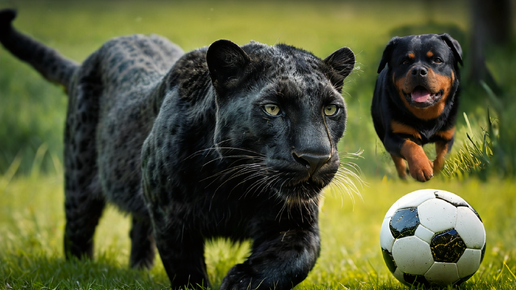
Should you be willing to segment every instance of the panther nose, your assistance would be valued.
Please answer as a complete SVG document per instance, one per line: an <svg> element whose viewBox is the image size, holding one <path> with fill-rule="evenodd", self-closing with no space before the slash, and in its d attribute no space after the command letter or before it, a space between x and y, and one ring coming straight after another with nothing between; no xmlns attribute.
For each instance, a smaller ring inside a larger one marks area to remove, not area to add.
<svg viewBox="0 0 516 290"><path fill-rule="evenodd" d="M321 154L313 153L307 152L309 153L300 152L302 153L294 152L292 154L295 160L299 163L306 167L311 175L319 169L324 165L329 162L331 158L331 154Z"/></svg>
<svg viewBox="0 0 516 290"><path fill-rule="evenodd" d="M428 73L428 70L424 67L421 66L417 66L413 68L411 72L413 76L420 77L426 77Z"/></svg>

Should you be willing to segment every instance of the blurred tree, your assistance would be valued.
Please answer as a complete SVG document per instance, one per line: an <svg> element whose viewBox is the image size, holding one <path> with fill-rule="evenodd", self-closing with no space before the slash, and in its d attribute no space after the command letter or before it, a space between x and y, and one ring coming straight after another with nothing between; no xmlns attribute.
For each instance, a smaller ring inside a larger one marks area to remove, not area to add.
<svg viewBox="0 0 516 290"><path fill-rule="evenodd" d="M484 80L492 89L497 89L497 85L485 64L485 50L491 46L502 46L508 44L512 35L512 0L496 0L492 1L480 0L472 0L470 8L471 22L471 41L469 51L469 57L470 61L466 80L477 83Z"/></svg>
<svg viewBox="0 0 516 290"><path fill-rule="evenodd" d="M514 53L513 30L513 0L497 0L493 1L477 0L471 0L471 36L470 51L467 80L476 83L480 83L487 93L490 106L494 111L488 113L488 146L492 147L493 155L489 162L489 170L503 177L513 178L516 174L516 132L513 125L513 118L516 105L514 99L515 87L511 80L513 73L512 68L515 61ZM485 61L486 55L497 69L497 79L499 83L496 82L486 66ZM505 62L502 66L496 64L496 62ZM493 112L495 117L490 117ZM507 71L499 71L503 68Z"/></svg>

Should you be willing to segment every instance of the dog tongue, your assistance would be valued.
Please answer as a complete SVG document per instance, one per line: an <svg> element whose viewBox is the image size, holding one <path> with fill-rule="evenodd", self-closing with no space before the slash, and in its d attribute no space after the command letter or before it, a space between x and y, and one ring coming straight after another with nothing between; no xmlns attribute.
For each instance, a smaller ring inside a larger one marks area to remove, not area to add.
<svg viewBox="0 0 516 290"><path fill-rule="evenodd" d="M430 96L430 94L426 89L422 88L418 88L411 93L411 97L413 101L420 103L426 102Z"/></svg>

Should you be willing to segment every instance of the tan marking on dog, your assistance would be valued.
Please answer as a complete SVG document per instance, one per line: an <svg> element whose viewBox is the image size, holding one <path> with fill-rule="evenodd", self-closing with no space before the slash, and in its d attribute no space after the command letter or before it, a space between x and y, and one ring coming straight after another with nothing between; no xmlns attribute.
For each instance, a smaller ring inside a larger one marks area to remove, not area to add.
<svg viewBox="0 0 516 290"><path fill-rule="evenodd" d="M421 135L420 134L417 130L412 127L402 123L395 121L391 121L391 129L393 133L400 134L405 134L413 136L417 139L421 139Z"/></svg>
<svg viewBox="0 0 516 290"><path fill-rule="evenodd" d="M448 141L452 139L455 133L455 127L452 128L445 131L440 131L436 132L436 135Z"/></svg>
<svg viewBox="0 0 516 290"><path fill-rule="evenodd" d="M432 51L428 51L426 54L427 57L430 58L434 55Z"/></svg>
<svg viewBox="0 0 516 290"><path fill-rule="evenodd" d="M440 100L432 106L424 108L418 108L411 106L405 97L405 93L409 93L413 90L415 86L412 82L413 78L411 78L411 70L408 71L406 75L396 80L393 74L393 81L400 97L403 103L408 110L418 118L424 120L436 119L443 111L445 107L445 102L450 92L453 83L455 79L455 77L452 70L451 78L437 74L430 68L428 71L427 79L429 80L427 89L432 93L436 93L442 90L443 92Z"/></svg>

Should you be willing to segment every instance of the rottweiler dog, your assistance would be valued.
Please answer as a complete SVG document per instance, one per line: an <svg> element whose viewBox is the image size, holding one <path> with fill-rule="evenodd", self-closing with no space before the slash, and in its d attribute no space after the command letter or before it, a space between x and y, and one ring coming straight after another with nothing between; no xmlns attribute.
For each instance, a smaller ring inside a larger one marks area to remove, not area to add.
<svg viewBox="0 0 516 290"><path fill-rule="evenodd" d="M460 44L449 35L445 34L426 34L392 38L385 48L378 69L379 75L377 79L371 107L371 111L375 129L385 148L391 155L394 162L399 176L404 180L407 176L407 172L418 181L424 182L429 180L443 168L446 153L451 149L454 140L455 124L459 103L459 64L462 64L462 50ZM435 143L436 157L432 163L426 155L422 146L428 143ZM408 164L408 171L404 159Z"/></svg>

